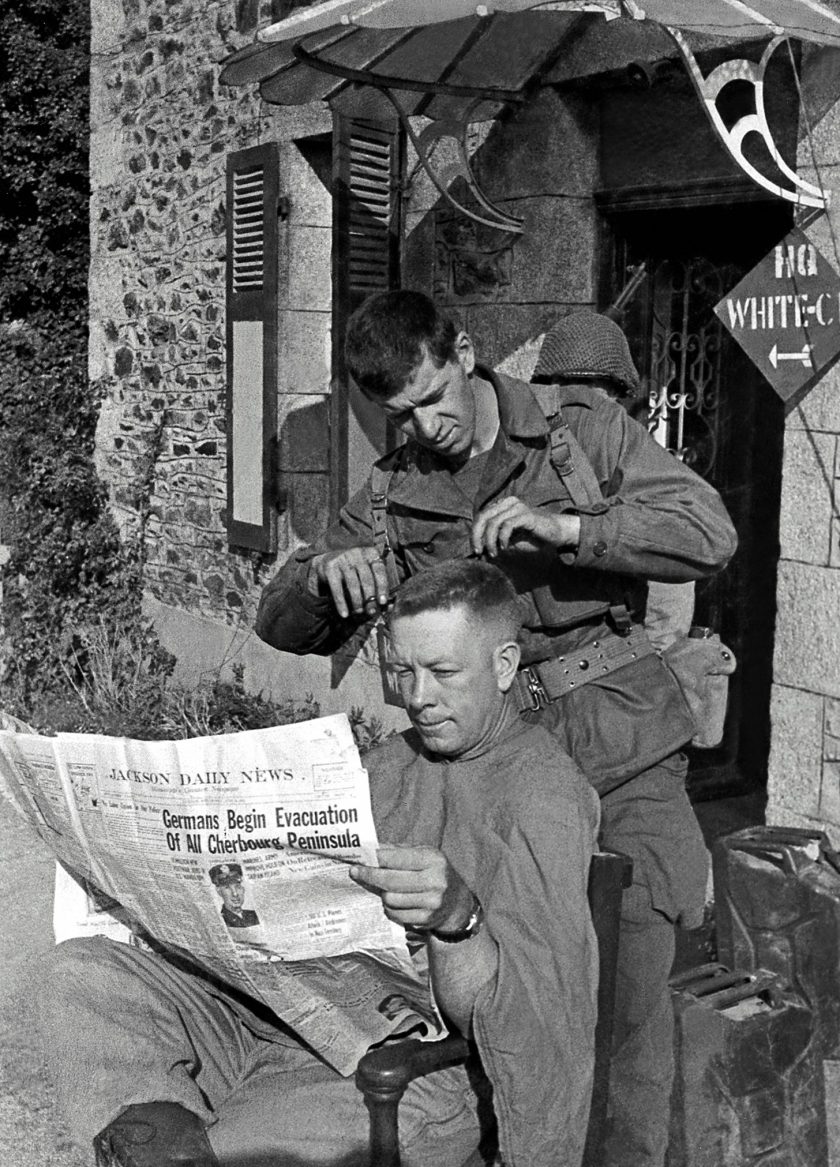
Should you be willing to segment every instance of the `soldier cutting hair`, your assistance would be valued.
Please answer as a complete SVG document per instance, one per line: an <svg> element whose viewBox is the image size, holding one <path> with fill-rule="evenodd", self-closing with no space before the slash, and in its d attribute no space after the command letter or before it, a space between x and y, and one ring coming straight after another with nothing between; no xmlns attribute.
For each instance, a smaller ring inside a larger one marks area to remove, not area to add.
<svg viewBox="0 0 840 1167"><path fill-rule="evenodd" d="M370 296L349 321L345 349L348 369L362 392L406 438L406 443L374 465L370 478L316 543L293 554L263 591L256 630L267 643L288 652L330 654L389 604L395 584L449 558L489 558L508 576L526 608L515 694L524 717L547 726L602 796L603 845L631 855L636 873L623 908L610 1114L601 1161L607 1167L660 1167L664 1160L672 1073L671 1010L667 981L674 954L674 925L697 926L702 920L708 861L699 828L685 793L685 747L696 728L679 686L644 633L641 600L649 580L676 583L707 577L725 566L737 546L734 529L715 489L666 451L595 383L598 373L633 388L638 379L625 343L615 344L596 323L579 322L575 344L587 354L560 384L528 385L481 366L469 337L420 292L396 291Z"/></svg>

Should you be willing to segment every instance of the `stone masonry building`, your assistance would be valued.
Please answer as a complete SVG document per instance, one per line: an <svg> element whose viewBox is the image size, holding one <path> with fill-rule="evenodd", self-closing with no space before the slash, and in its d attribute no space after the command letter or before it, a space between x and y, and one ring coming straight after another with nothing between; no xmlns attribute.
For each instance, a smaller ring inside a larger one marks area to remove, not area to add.
<svg viewBox="0 0 840 1167"><path fill-rule="evenodd" d="M399 130L385 137L318 101L284 107L263 99L256 85L221 85L221 63L270 23L308 5L262 0L92 0L90 375L103 389L96 458L125 536L143 540L146 608L185 676L209 675L241 663L248 687L283 698L313 692L326 712L356 706L398 725L402 715L383 706L378 675L363 646L355 663L293 658L265 648L251 632L259 593L278 562L321 529L387 438L360 408L340 408L340 328L361 289L346 250L360 196L341 199L342 167L362 142L389 172L388 238L382 280L425 289L452 307L485 361L528 378L545 328L566 311L611 304L637 263L647 263L648 282L628 308L624 322L666 441L680 420L680 452L721 489L742 536L739 557L724 579L697 593L699 616L720 629L741 660L724 746L692 764L696 791L768 787L768 822L827 826L840 844L840 373L832 370L788 415L768 384L724 333L711 309L795 224L792 207L750 183L720 147L670 46L633 28L607 52L595 22L553 65L553 73L516 112L473 125L468 142L474 176L493 205L524 221L521 233L506 232L462 214L439 194ZM250 411L241 407L242 369L231 371L233 297L229 183L249 174L256 147L272 214L264 220L273 280L262 332L269 390ZM799 105L783 70L776 79L778 133L803 177L840 192L840 105L826 80L837 60L809 45L797 60L803 88ZM802 227L831 265L840 271L838 195L833 208ZM242 491L246 533L237 535L234 492ZM461 177L452 189L464 206L474 198ZM681 406L660 390L683 385Z"/></svg>

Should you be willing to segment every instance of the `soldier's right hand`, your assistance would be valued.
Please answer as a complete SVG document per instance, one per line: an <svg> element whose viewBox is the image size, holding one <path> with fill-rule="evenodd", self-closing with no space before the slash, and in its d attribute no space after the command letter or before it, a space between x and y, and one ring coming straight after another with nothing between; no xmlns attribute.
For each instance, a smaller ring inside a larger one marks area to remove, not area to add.
<svg viewBox="0 0 840 1167"><path fill-rule="evenodd" d="M313 594L323 593L324 587L328 588L340 618L347 618L351 611L356 616L372 616L389 605L390 597L385 565L376 548L367 546L322 553L310 561L309 587Z"/></svg>

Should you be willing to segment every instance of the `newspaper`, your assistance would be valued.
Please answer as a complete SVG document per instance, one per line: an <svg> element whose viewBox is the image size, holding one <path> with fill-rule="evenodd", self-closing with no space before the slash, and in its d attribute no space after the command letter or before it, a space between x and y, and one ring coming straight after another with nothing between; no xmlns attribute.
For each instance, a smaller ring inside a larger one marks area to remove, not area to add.
<svg viewBox="0 0 840 1167"><path fill-rule="evenodd" d="M151 742L84 734L43 735L0 730L0 787L60 861L58 904L75 899L76 925L56 913L56 938L101 931L115 939L145 935L233 987L263 1002L340 1073L349 1075L370 1045L419 1026L423 1037L435 1038L445 1032L426 983L411 960L404 930L387 919L378 898L348 878L352 862L376 865L377 842L368 783L347 718L342 714L281 727L193 739Z"/></svg>

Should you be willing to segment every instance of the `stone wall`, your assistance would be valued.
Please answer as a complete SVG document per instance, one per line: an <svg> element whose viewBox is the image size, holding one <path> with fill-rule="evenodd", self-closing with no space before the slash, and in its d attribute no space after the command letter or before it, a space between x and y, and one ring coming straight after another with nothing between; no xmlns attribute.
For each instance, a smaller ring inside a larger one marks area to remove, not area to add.
<svg viewBox="0 0 840 1167"><path fill-rule="evenodd" d="M769 773L767 822L827 828L836 846L840 844L840 368L838 364L787 418L784 455L780 531L781 549L772 705L772 742ZM813 149L806 133L800 148L800 174L832 190L835 206L806 232L840 274L840 206L840 102L814 126Z"/></svg>
<svg viewBox="0 0 840 1167"><path fill-rule="evenodd" d="M331 116L322 105L284 109L262 103L255 85L229 89L218 84L219 63L253 38L257 27L307 2L275 0L92 0L90 376L102 385L103 401L97 437L97 462L123 533L143 541L146 610L185 678L217 674L234 663L243 667L246 687L283 699L317 692L326 712L359 704L370 710L379 693L370 669L349 676L344 688L331 694L329 662L277 654L257 641L252 631L258 597L277 560L228 546L226 534L225 339L225 170L227 153L273 139L279 144L279 194L288 200L288 215L278 226L278 392L279 470L288 506L278 520L278 560L322 527L328 498L327 425L330 367L332 205L328 186L295 143L331 132Z"/></svg>
<svg viewBox="0 0 840 1167"><path fill-rule="evenodd" d="M143 539L148 596L168 605L225 622L250 622L266 570L259 556L228 547L225 532L226 478L225 407L225 169L227 153L270 139L280 141L281 194L290 194L290 215L281 228L280 264L281 418L297 406L300 393L323 404L328 390L330 199L293 143L293 139L330 129L324 108L287 111L262 103L254 86L229 89L218 85L219 61L253 38L258 19L270 20L278 6L238 0L93 0L91 181L90 376L102 384L104 395L97 444L100 473L108 484L114 511L125 533ZM312 529L313 519L298 508L283 521L279 539L284 550ZM311 463L295 499L311 496Z"/></svg>
<svg viewBox="0 0 840 1167"><path fill-rule="evenodd" d="M597 215L593 197L598 175L598 107L592 100L571 98L547 89L512 117L473 128L472 167L477 182L493 204L525 221L521 236L470 222L441 199L429 181L418 175L412 186L408 206L404 284L427 291L449 308L472 337L481 362L528 379L533 368L542 336L555 319L571 309L594 306ZM466 206L476 206L469 193L455 185Z"/></svg>
<svg viewBox="0 0 840 1167"><path fill-rule="evenodd" d="M97 442L98 469L109 488L113 512L127 537L140 537L145 558L146 607L183 672L197 676L234 661L244 666L246 684L282 697L314 690L328 710L358 704L378 715L378 678L370 668L356 665L336 689L327 662L270 652L251 633L259 592L277 562L324 525L328 496L332 204L324 169L296 141L330 132L331 118L323 106L282 109L262 102L254 85L230 89L218 85L219 63L291 4L249 0L92 0L90 376L102 385L103 399ZM483 361L528 376L543 331L564 308L593 303L597 126L594 112L547 92L503 125L476 127L473 137L476 175L491 197L526 220L521 238L476 228L445 205L429 181L418 175L409 191L406 284L427 288L453 307L474 336ZM228 547L226 536L225 339L225 168L227 153L267 140L280 144L280 194L289 198L289 216L280 223L278 422L280 483L288 504L279 520L277 559Z"/></svg>

